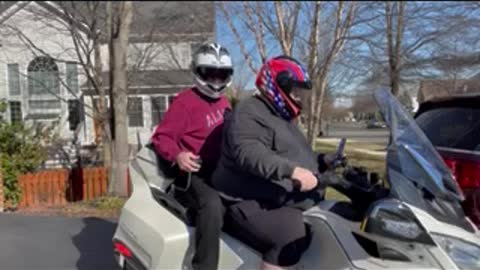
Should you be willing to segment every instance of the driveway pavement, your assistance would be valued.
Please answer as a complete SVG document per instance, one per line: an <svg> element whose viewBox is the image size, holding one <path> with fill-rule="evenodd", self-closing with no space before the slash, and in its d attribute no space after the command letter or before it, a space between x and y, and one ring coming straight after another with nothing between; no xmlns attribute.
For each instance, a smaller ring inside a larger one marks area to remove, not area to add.
<svg viewBox="0 0 480 270"><path fill-rule="evenodd" d="M113 258L112 239L116 226L115 221L95 218L74 218L56 217L26 216L10 214L0 214L0 270L30 270L40 269L61 270L65 269L92 270L115 269L115 262Z"/></svg>

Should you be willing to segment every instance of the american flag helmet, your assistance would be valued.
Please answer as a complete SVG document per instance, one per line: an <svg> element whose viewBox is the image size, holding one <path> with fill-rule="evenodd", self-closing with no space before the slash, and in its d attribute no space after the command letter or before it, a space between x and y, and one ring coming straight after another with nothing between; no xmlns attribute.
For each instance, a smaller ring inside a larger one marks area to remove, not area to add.
<svg viewBox="0 0 480 270"><path fill-rule="evenodd" d="M300 114L302 107L300 103L293 99L290 95L293 88L299 88L309 90L313 87L305 68L296 60L287 56L280 56L269 60L262 66L257 75L256 81L256 85L259 90L273 105L284 119L291 120L295 118Z"/></svg>

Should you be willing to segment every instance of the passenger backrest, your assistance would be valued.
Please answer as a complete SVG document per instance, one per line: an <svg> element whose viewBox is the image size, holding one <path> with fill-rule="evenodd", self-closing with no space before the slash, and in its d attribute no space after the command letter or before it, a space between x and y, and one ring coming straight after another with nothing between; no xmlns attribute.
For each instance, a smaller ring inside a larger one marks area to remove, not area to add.
<svg viewBox="0 0 480 270"><path fill-rule="evenodd" d="M188 209L175 199L174 193L174 188L172 188L174 177L168 173L174 173L171 169L169 164L157 155L151 143L147 143L137 154L136 158L131 163L130 168L134 170L146 180L149 184L151 193L154 199L177 217L188 225L192 225L194 222L192 215Z"/></svg>
<svg viewBox="0 0 480 270"><path fill-rule="evenodd" d="M164 192L166 192L168 187L173 181L172 176L168 175L168 165L160 159L153 148L152 144L149 143L138 152L135 159L132 162L132 168L134 169L147 180L148 180L149 184L153 185L158 188Z"/></svg>

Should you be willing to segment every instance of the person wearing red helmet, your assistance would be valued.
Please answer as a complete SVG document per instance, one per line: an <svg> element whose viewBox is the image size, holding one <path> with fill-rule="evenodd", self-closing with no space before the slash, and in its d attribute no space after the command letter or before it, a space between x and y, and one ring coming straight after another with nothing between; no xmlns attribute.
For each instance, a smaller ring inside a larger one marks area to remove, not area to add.
<svg viewBox="0 0 480 270"><path fill-rule="evenodd" d="M256 80L257 94L239 103L234 110L225 119L221 157L212 178L213 184L224 199L231 202L225 220L225 227L227 231L263 254L263 269L280 269L294 265L299 261L302 254L308 247L310 239L308 226L304 225L302 212L323 200L325 190L316 188L319 180L315 177L325 171L333 159L333 155L315 154L294 120L301 114L302 106L297 96L299 91L312 89L312 84L306 71L297 60L284 56L279 56L266 62L259 71Z"/></svg>

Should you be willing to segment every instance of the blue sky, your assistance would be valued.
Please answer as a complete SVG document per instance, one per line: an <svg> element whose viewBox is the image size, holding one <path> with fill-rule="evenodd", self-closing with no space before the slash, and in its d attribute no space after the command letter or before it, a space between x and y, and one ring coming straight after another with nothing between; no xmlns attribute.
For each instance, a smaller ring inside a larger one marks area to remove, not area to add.
<svg viewBox="0 0 480 270"><path fill-rule="evenodd" d="M248 85L247 83L246 89L254 89L254 80L255 76L251 70L244 61L244 57L241 52L239 47L233 35L230 30L229 26L222 21L219 17L216 21L217 23L217 42L227 48L231 54L234 65L234 80L248 80ZM255 45L253 41L246 42L246 46L251 47Z"/></svg>
<svg viewBox="0 0 480 270"><path fill-rule="evenodd" d="M254 82L255 76L244 60L244 57L237 42L228 25L222 18L220 15L220 11L217 11L216 28L217 26L217 42L222 45L226 47L230 52L232 56L233 61L235 70L234 80L246 80L248 81L246 89L250 90L255 88ZM248 52L252 51L257 68L259 64L259 58L257 54L255 41L252 39L243 39L244 43ZM279 51L276 49L276 44L270 40L266 40L266 46L270 56L274 54ZM233 21L235 25L241 23L233 17ZM251 36L249 35L245 35L245 33L240 33L240 35L245 36Z"/></svg>
<svg viewBox="0 0 480 270"><path fill-rule="evenodd" d="M245 62L244 57L228 24L222 17L221 11L217 10L216 26L217 36L217 42L227 48L230 52L232 56L235 70L234 75L234 81L248 81L246 89L254 89L255 74L253 74L251 70ZM256 45L255 41L250 33L244 33L240 32L244 41L247 51L252 52L256 66L258 67L259 63L259 58L256 49ZM266 49L269 56L274 56L280 54L281 51L277 43L273 40L267 38L266 43ZM241 24L240 20L233 17L233 22L237 27ZM299 25L305 23L300 17ZM309 31L307 25L304 31Z"/></svg>
<svg viewBox="0 0 480 270"><path fill-rule="evenodd" d="M407 11L408 15L421 17L408 22L408 26L404 35L403 46L407 47L414 44L419 37L427 37L430 31L451 26L450 19L466 7L452 5L452 2L412 2ZM363 57L373 56L364 42L349 42L344 49L346 63L349 68L334 69L331 73L336 76L332 81L339 82L343 94L351 94L355 95L362 80L368 76L373 69L373 64ZM255 76L245 62L244 57L228 25L221 16L221 11L217 11L216 27L217 33L217 42L225 46L231 53L235 68L234 81L247 81L246 89L254 89L254 82ZM476 52L480 41L477 29L468 28L457 29L454 35L448 36L446 41L442 39L439 44L446 45L445 41L450 42L457 38L460 42L457 53L464 54ZM408 57L414 59L428 58L432 54L442 53L436 43L431 44L427 42L425 46L413 52ZM249 37L243 40L249 52L251 51L258 67L258 57L253 36L240 31L242 38ZM270 39L265 42L269 57L279 54L278 44ZM352 30L355 34L373 31L363 24ZM299 23L304 31L309 32L309 26L301 15ZM438 71L434 66L425 65L419 68L423 72L427 71L431 72ZM384 48L377 48L376 52L381 60L385 62ZM375 26L381 28L384 20L376 20ZM234 16L233 21L238 27L242 22ZM447 5L451 9L438 9L439 5ZM478 20L480 14L476 14L470 18ZM382 41L383 35L377 35L378 42ZM369 17L375 14L368 12L364 15ZM470 39L470 43L462 44ZM442 74L437 72L437 77ZM327 7L331 7L327 1ZM432 9L437 12L432 13ZM417 76L417 80L422 79ZM328 22L324 20L323 24ZM479 8L476 12L480 12Z"/></svg>
<svg viewBox="0 0 480 270"><path fill-rule="evenodd" d="M217 11L216 27L217 35L217 42L226 47L230 51L234 65L234 81L247 81L245 89L249 90L255 88L254 82L255 80L255 76L244 60L244 57L237 43L235 38L228 25L219 14L221 11ZM257 67L259 63L259 58L255 49L256 43L250 35L245 35L250 37L250 39L244 39L244 41L247 51L252 51ZM279 54L281 52L277 43L271 40L266 40L267 51L270 57ZM241 23L233 17L233 22L236 24ZM345 101L339 100L343 105L348 105L349 101L345 104ZM239 34L244 35L244 33Z"/></svg>

